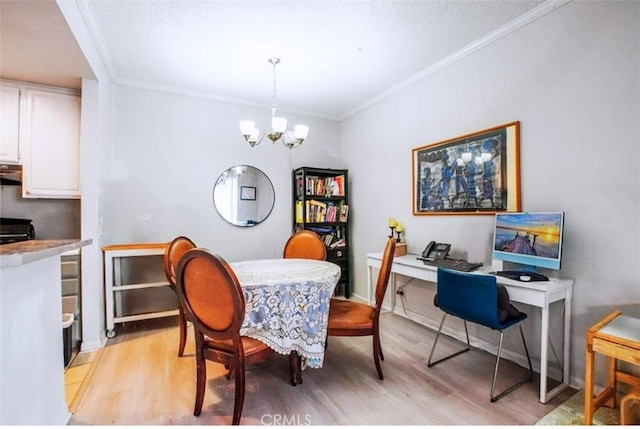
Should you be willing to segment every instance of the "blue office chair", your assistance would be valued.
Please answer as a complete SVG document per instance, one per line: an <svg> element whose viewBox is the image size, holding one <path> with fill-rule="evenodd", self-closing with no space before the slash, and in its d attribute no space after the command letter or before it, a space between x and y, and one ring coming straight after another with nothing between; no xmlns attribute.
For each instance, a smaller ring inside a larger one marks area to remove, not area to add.
<svg viewBox="0 0 640 429"><path fill-rule="evenodd" d="M499 316L498 295L498 287L495 276L469 273L438 268L437 293L435 303L444 313L433 345L428 360L428 368L432 366L465 352L471 350L467 326L467 321L485 326L500 331L500 340L496 360L490 396L492 403L529 381L533 379L533 370L527 346L520 322L527 318L527 314L517 311L513 312L501 321ZM529 373L527 377L495 396L494 393L503 343L504 330L514 325L518 325L529 365ZM447 314L463 319L467 343L467 348L449 355L434 362L432 360Z"/></svg>

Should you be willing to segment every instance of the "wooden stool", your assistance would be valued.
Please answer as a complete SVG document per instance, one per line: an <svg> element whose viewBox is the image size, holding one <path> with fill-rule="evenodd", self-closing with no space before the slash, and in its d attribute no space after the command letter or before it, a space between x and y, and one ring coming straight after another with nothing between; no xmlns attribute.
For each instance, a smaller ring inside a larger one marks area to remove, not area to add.
<svg viewBox="0 0 640 429"><path fill-rule="evenodd" d="M629 425L640 424L640 386L638 386L634 389L621 400L620 409L621 407L621 425Z"/></svg>
<svg viewBox="0 0 640 429"><path fill-rule="evenodd" d="M618 359L640 366L640 319L623 316L620 311L615 311L587 330L586 339L585 392L584 417L584 425L592 425L594 411L606 404L610 408L616 408L617 380L635 387L640 386L640 378L617 370L616 365ZM609 357L608 378L608 383L604 390L596 396L593 396L594 378L594 356L596 352ZM631 399L624 402L632 402Z"/></svg>

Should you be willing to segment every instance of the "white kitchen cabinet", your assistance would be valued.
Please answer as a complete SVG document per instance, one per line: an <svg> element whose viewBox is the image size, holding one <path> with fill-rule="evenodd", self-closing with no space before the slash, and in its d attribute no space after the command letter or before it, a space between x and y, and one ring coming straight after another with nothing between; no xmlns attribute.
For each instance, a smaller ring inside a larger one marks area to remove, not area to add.
<svg viewBox="0 0 640 429"><path fill-rule="evenodd" d="M0 86L0 162L13 163L19 163L19 137L20 87L14 83L6 82L2 82Z"/></svg>
<svg viewBox="0 0 640 429"><path fill-rule="evenodd" d="M27 87L23 93L20 122L20 159L23 166L23 176L22 197L27 198L80 198L80 118L81 98L77 93L70 90Z"/></svg>

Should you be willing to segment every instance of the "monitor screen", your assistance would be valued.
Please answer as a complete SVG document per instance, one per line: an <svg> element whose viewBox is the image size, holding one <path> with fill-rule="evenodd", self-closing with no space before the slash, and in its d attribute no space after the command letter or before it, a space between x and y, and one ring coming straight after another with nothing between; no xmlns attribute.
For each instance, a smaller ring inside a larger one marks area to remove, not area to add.
<svg viewBox="0 0 640 429"><path fill-rule="evenodd" d="M522 265L523 270L529 268L533 270L537 267L560 270L563 229L564 213L560 212L546 213L525 213L498 213L495 217L494 238L492 258L496 260L508 261Z"/></svg>

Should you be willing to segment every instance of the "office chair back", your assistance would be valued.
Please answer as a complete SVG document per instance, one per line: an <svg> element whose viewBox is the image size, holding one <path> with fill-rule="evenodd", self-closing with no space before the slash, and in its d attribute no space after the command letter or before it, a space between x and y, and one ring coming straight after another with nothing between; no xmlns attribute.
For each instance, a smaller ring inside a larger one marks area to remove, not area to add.
<svg viewBox="0 0 640 429"><path fill-rule="evenodd" d="M505 327L499 320L497 283L495 276L466 273L444 269L438 269L437 279L437 294L438 306L445 312L465 320L496 329Z"/></svg>
<svg viewBox="0 0 640 429"><path fill-rule="evenodd" d="M284 258L298 258L303 259L326 260L326 248L320 236L313 231L307 230L300 230L291 235L285 245L283 254Z"/></svg>

